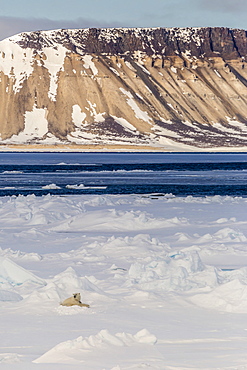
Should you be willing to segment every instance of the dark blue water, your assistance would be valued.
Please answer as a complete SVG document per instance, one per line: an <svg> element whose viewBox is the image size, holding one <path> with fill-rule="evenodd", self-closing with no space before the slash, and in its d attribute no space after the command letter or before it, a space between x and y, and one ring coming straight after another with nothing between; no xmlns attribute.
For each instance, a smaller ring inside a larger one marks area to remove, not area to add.
<svg viewBox="0 0 247 370"><path fill-rule="evenodd" d="M169 193L179 196L185 196L189 195L198 196L216 195L247 196L247 154L223 153L218 154L210 153L117 153L0 153L0 196L35 194L39 196L47 194L149 194L157 193L161 195Z"/></svg>

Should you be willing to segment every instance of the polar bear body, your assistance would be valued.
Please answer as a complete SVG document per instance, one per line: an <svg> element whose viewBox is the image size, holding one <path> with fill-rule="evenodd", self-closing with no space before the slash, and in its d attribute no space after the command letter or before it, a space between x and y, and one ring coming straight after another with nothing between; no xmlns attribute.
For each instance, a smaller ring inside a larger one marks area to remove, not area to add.
<svg viewBox="0 0 247 370"><path fill-rule="evenodd" d="M80 293L77 293L73 294L73 296L66 299L63 302L59 303L63 306L68 306L66 307L77 305L81 307L91 307L87 304L81 303L81 297Z"/></svg>

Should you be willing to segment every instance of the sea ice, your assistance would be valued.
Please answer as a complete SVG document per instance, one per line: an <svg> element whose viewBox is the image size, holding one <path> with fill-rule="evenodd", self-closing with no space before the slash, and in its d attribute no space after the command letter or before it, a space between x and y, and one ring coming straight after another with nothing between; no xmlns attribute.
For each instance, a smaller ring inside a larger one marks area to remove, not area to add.
<svg viewBox="0 0 247 370"><path fill-rule="evenodd" d="M7 282L11 285L15 286L18 285L22 284L25 282L30 281L35 283L39 285L44 285L45 281L41 279L36 276L31 272L26 270L20 266L19 266L14 262L7 258L0 258L0 283Z"/></svg>
<svg viewBox="0 0 247 370"><path fill-rule="evenodd" d="M146 368L163 370L196 369L210 370L217 369L246 369L247 294L246 199L239 197L182 197L132 194L124 195L17 196L0 198L0 299L2 340L0 347L0 361L2 370L7 370L10 362L12 370L34 369L38 366L41 370L80 369L84 368L88 370L119 369L124 370ZM60 302L75 293L80 293L82 302L90 304L90 308L61 306Z"/></svg>
<svg viewBox="0 0 247 370"><path fill-rule="evenodd" d="M134 347L139 344L143 344L143 354L145 354L145 345L154 345L158 339L154 335L150 334L148 330L144 329L133 335L126 333L118 333L114 335L107 330L102 330L98 333L87 338L79 337L73 340L60 343L37 359L32 362L37 363L76 363L87 362L88 352L95 352L94 356L97 356L97 348L102 352L114 351L116 347L124 347L124 351L125 355L128 355L127 347ZM73 358L76 352L76 359Z"/></svg>

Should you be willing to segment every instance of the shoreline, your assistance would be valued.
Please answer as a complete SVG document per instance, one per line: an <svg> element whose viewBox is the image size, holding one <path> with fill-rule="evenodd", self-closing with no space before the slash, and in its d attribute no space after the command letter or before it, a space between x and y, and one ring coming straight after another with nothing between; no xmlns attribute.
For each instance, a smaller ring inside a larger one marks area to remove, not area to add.
<svg viewBox="0 0 247 370"><path fill-rule="evenodd" d="M0 143L0 152L79 152L77 153L96 152L100 153L103 152L132 152L136 153L141 152L176 153L185 153L214 152L247 153L247 147L226 147L204 148L189 147L185 149L186 148L172 147L159 147L140 145L105 145L101 144L97 145L64 144L47 145L41 144L7 144L1 145Z"/></svg>
<svg viewBox="0 0 247 370"><path fill-rule="evenodd" d="M164 152L174 151L170 149L165 150L162 148L153 147L141 145L142 146L134 145L105 145L101 144L97 145L91 144L92 145L69 144L56 144L52 145L38 144L8 144L4 145L0 145L0 152L14 151L18 152L19 151L23 151L27 152L31 151L33 152L35 151L40 152L44 151L49 152L107 152L111 151L126 152L140 152L144 151L155 152Z"/></svg>

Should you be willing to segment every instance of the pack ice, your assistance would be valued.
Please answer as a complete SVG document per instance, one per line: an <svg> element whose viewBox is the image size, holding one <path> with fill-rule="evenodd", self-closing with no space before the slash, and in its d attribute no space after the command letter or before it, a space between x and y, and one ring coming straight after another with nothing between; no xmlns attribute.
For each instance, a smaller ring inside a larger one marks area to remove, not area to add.
<svg viewBox="0 0 247 370"><path fill-rule="evenodd" d="M0 299L2 340L0 346L0 361L2 369L58 369L121 370L146 368L167 370L176 369L246 369L247 307L246 199L239 197L189 197L125 195L38 196L0 197L0 218L1 222L0 239ZM60 302L77 292L81 293L81 302L90 304L90 308L61 306Z"/></svg>

